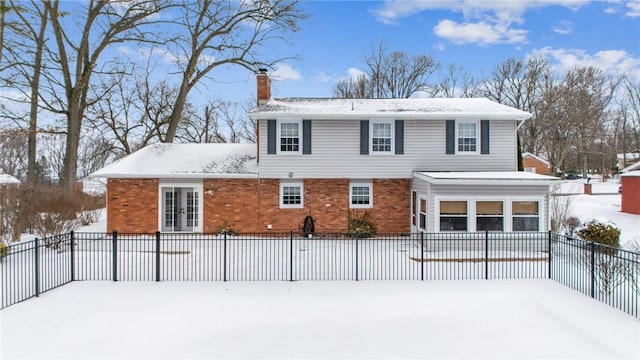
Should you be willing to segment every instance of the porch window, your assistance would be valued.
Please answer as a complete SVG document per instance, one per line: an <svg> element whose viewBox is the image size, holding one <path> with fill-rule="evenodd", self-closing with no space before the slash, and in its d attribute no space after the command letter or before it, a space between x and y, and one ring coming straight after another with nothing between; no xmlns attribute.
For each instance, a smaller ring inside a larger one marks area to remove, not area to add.
<svg viewBox="0 0 640 360"><path fill-rule="evenodd" d="M417 225L416 220L416 214L418 210L417 207L417 195L416 191L412 191L411 204L411 219L412 225L415 227Z"/></svg>
<svg viewBox="0 0 640 360"><path fill-rule="evenodd" d="M440 201L440 231L467 231L467 222L468 218L467 201Z"/></svg>
<svg viewBox="0 0 640 360"><path fill-rule="evenodd" d="M420 229L421 229L426 231L427 226L426 222L427 218L427 202L425 198L421 198L420 201L419 217L420 221Z"/></svg>
<svg viewBox="0 0 640 360"><path fill-rule="evenodd" d="M540 214L539 213L539 201L512 201L512 231L531 231L535 232L539 231Z"/></svg>
<svg viewBox="0 0 640 360"><path fill-rule="evenodd" d="M476 201L476 231L503 231L504 227L503 201Z"/></svg>

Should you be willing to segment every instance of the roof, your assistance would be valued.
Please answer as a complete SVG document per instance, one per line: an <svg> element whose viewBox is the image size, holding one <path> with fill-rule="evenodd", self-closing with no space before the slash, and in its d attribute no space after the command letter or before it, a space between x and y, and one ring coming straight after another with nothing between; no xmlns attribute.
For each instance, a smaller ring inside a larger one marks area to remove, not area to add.
<svg viewBox="0 0 640 360"><path fill-rule="evenodd" d="M539 156L526 152L522 154L523 159L524 158L527 157L535 159L543 163L548 166L550 166L550 163L545 159Z"/></svg>
<svg viewBox="0 0 640 360"><path fill-rule="evenodd" d="M626 158L627 160L640 159L640 153L634 152L630 152L632 153L619 153L615 156L617 156L617 159L622 160Z"/></svg>
<svg viewBox="0 0 640 360"><path fill-rule="evenodd" d="M622 169L621 172L624 173L630 172L636 170L640 170L640 161L638 161Z"/></svg>
<svg viewBox="0 0 640 360"><path fill-rule="evenodd" d="M414 172L414 177L424 180L432 184L445 184L458 185L462 184L477 185L549 185L561 180L555 177L520 171L503 171L501 172Z"/></svg>
<svg viewBox="0 0 640 360"><path fill-rule="evenodd" d="M272 99L250 111L249 116L253 119L276 117L303 117L307 119L352 119L375 118L392 118L434 120L471 118L476 119L499 120L524 120L531 117L530 113L483 98L419 98L397 99L346 99L324 98L281 98L279 99Z"/></svg>
<svg viewBox="0 0 640 360"><path fill-rule="evenodd" d="M621 175L621 176L626 177L640 177L640 170L636 170L634 171L630 171L626 173L622 174Z"/></svg>
<svg viewBox="0 0 640 360"><path fill-rule="evenodd" d="M118 178L251 178L258 176L258 170L255 144L184 144L160 143L145 147L91 174L91 177Z"/></svg>
<svg viewBox="0 0 640 360"><path fill-rule="evenodd" d="M12 176L7 174L0 174L0 184L20 184L20 180L19 180Z"/></svg>

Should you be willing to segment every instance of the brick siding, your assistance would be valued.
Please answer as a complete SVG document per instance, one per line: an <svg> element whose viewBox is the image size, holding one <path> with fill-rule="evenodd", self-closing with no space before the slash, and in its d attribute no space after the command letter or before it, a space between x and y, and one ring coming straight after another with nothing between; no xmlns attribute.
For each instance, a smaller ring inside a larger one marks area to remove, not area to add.
<svg viewBox="0 0 640 360"><path fill-rule="evenodd" d="M278 232L299 231L306 216L310 214L315 219L315 232L344 232L347 228L348 216L359 216L368 210L379 232L409 232L409 203L410 183L409 179L377 179L372 181L373 189L373 209L349 209L349 179L304 179L304 208L296 209L280 209L280 179L204 179L203 184L203 232L218 232L222 226L241 232ZM155 179L108 179L108 231L116 230L123 232L156 232L158 227L158 191L159 181Z"/></svg>
<svg viewBox="0 0 640 360"><path fill-rule="evenodd" d="M537 159L529 157L524 157L523 160L523 167L526 168L535 168L535 173L538 174L544 175L548 175L550 174L550 170L548 165L541 161Z"/></svg>

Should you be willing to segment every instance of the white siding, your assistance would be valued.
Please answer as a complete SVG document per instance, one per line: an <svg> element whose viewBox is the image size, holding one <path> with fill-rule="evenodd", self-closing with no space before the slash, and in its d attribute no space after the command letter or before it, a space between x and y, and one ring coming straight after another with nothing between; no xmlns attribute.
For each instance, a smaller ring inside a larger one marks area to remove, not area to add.
<svg viewBox="0 0 640 360"><path fill-rule="evenodd" d="M360 155L360 122L352 120L312 120L312 155L267 155L267 128L266 121L260 121L259 128L260 176L264 178L288 178L290 172L294 178L412 178L412 171L517 171L516 137L516 121L492 121L490 131L490 154L480 155L445 155L445 120L437 121L404 120L404 155Z"/></svg>

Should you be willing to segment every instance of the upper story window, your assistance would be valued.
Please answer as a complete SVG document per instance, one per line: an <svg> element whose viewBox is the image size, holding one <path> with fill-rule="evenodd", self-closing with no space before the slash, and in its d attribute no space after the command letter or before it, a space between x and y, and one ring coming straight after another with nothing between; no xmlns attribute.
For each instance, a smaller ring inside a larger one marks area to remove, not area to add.
<svg viewBox="0 0 640 360"><path fill-rule="evenodd" d="M456 122L457 134L456 140L457 144L457 153L477 153L478 133L477 129L478 127L476 122Z"/></svg>
<svg viewBox="0 0 640 360"><path fill-rule="evenodd" d="M279 153L299 153L300 151L301 140L300 121L293 121L287 122L281 121L279 124L279 132L278 136L279 140Z"/></svg>
<svg viewBox="0 0 640 360"><path fill-rule="evenodd" d="M371 127L371 149L372 153L392 153L392 141L393 137L392 128L392 122L372 122Z"/></svg>

